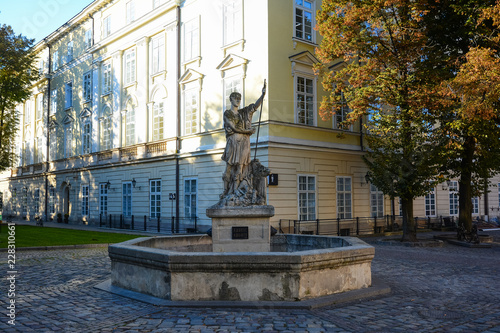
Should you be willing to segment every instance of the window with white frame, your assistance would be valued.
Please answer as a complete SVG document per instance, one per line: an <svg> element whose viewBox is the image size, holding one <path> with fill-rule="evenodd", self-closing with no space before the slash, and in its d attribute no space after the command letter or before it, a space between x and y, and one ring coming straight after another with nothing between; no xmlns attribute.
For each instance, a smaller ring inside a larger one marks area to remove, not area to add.
<svg viewBox="0 0 500 333"><path fill-rule="evenodd" d="M108 187L107 183L103 183L99 184L99 213L103 216L107 215L108 211Z"/></svg>
<svg viewBox="0 0 500 333"><path fill-rule="evenodd" d="M132 0L126 3L126 23L128 24L132 23L135 19L135 2Z"/></svg>
<svg viewBox="0 0 500 333"><path fill-rule="evenodd" d="M82 216L88 216L89 214L89 185L82 185L81 189L82 193L82 198L81 205L82 211L81 209Z"/></svg>
<svg viewBox="0 0 500 333"><path fill-rule="evenodd" d="M316 177L308 175L298 175L298 198L299 220L312 220L316 219Z"/></svg>
<svg viewBox="0 0 500 333"><path fill-rule="evenodd" d="M57 71L59 67L59 60L58 51L55 51L52 56L52 71Z"/></svg>
<svg viewBox="0 0 500 333"><path fill-rule="evenodd" d="M91 76L91 72L88 72L83 75L83 97L85 101L90 101L92 97L92 93Z"/></svg>
<svg viewBox="0 0 500 333"><path fill-rule="evenodd" d="M65 84L65 109L68 109L72 107L73 106L72 101L73 103L73 89L72 82L69 82Z"/></svg>
<svg viewBox="0 0 500 333"><path fill-rule="evenodd" d="M55 214L55 189L52 185L49 189L48 206L49 214Z"/></svg>
<svg viewBox="0 0 500 333"><path fill-rule="evenodd" d="M155 102L153 105L153 120L152 124L153 132L153 136L152 140L155 141L162 140L164 137L164 103L162 102Z"/></svg>
<svg viewBox="0 0 500 333"><path fill-rule="evenodd" d="M64 127L64 158L68 158L72 156L72 147L73 135L73 131L70 123Z"/></svg>
<svg viewBox="0 0 500 333"><path fill-rule="evenodd" d="M122 214L127 217L132 215L132 182L122 183Z"/></svg>
<svg viewBox="0 0 500 333"><path fill-rule="evenodd" d="M425 212L426 216L436 216L436 205L435 190L433 189L426 195L425 196Z"/></svg>
<svg viewBox="0 0 500 333"><path fill-rule="evenodd" d="M199 97L199 89L195 86L191 87L185 89L183 93L184 93L184 129L185 135L189 135L194 134L198 132Z"/></svg>
<svg viewBox="0 0 500 333"><path fill-rule="evenodd" d="M370 191L371 201L370 199L371 207L371 217L383 217L384 213L384 196L383 192L378 189L375 185L371 184L370 185Z"/></svg>
<svg viewBox="0 0 500 333"><path fill-rule="evenodd" d="M315 83L315 79L300 76L296 76L296 115L297 123L301 124L314 126L314 115Z"/></svg>
<svg viewBox="0 0 500 333"><path fill-rule="evenodd" d="M165 70L165 39L163 34L159 35L151 40L151 44L152 72L154 74Z"/></svg>
<svg viewBox="0 0 500 333"><path fill-rule="evenodd" d="M232 92L237 92L241 94L241 105L245 105L244 104L243 80L241 75L232 75L234 76L229 76L226 78L224 78L223 85L224 85L223 90L224 88L224 99L225 105L224 110L229 109L231 105L229 98Z"/></svg>
<svg viewBox="0 0 500 333"><path fill-rule="evenodd" d="M55 89L54 88L51 92L50 112L50 115L54 115L57 111L57 90Z"/></svg>
<svg viewBox="0 0 500 333"><path fill-rule="evenodd" d="M90 48L92 45L92 39L93 32L92 34L92 29L89 29L85 31L84 42L84 47L86 48Z"/></svg>
<svg viewBox="0 0 500 333"><path fill-rule="evenodd" d="M337 177L336 181L338 182L336 187L337 191L337 217L341 219L352 219L352 177Z"/></svg>
<svg viewBox="0 0 500 333"><path fill-rule="evenodd" d="M104 17L103 22L103 36L104 38L110 35L112 31L111 28L111 15L107 15L109 16Z"/></svg>
<svg viewBox="0 0 500 333"><path fill-rule="evenodd" d="M472 214L479 214L479 197L475 197L473 198L472 199Z"/></svg>
<svg viewBox="0 0 500 333"><path fill-rule="evenodd" d="M28 136L24 143L24 150L23 159L24 165L28 165L32 164L32 148L31 143L29 137L31 136Z"/></svg>
<svg viewBox="0 0 500 333"><path fill-rule="evenodd" d="M41 129L40 127L37 131L37 137L35 140L36 153L35 156L35 163L42 163L44 159L44 149L43 141L44 143L43 137L43 133L41 133Z"/></svg>
<svg viewBox="0 0 500 333"><path fill-rule="evenodd" d="M73 41L71 41L67 43L67 47L66 62L69 62L73 60Z"/></svg>
<svg viewBox="0 0 500 333"><path fill-rule="evenodd" d="M223 5L223 31L224 45L227 45L242 39L243 37L243 21L242 0L227 0Z"/></svg>
<svg viewBox="0 0 500 333"><path fill-rule="evenodd" d="M193 59L199 56L199 19L197 18L189 21L184 24L184 39L185 43L184 48L184 61L188 61Z"/></svg>
<svg viewBox="0 0 500 333"><path fill-rule="evenodd" d="M27 124L31 123L31 100L27 100L25 104L25 109L24 120L25 124Z"/></svg>
<svg viewBox="0 0 500 333"><path fill-rule="evenodd" d="M136 76L136 66L135 49L130 49L132 50L127 51L124 56L125 60L125 85L131 84L135 82Z"/></svg>
<svg viewBox="0 0 500 333"><path fill-rule="evenodd" d="M458 188L458 182L456 181L451 181L450 180L448 189L449 193L449 214L452 215L458 215L459 211L459 207Z"/></svg>
<svg viewBox="0 0 500 333"><path fill-rule="evenodd" d="M104 62L102 66L102 81L103 79L102 86L102 94L107 94L111 92L112 83L111 70L111 62Z"/></svg>
<svg viewBox="0 0 500 333"><path fill-rule="evenodd" d="M351 111L348 106L345 98L343 92L341 92L341 99L339 109L335 111L335 113L333 117L333 125L335 129L346 130L352 131L352 127L351 125L347 127L342 123L347 120L347 116Z"/></svg>
<svg viewBox="0 0 500 333"><path fill-rule="evenodd" d="M41 61L40 59L38 63L39 65L39 73L41 76L44 72L44 69L45 63L43 59L41 59Z"/></svg>
<svg viewBox="0 0 500 333"><path fill-rule="evenodd" d="M311 42L315 42L314 33L315 10L315 6L314 1L302 0L295 0L294 10L295 10L294 16L295 30L295 37Z"/></svg>
<svg viewBox="0 0 500 333"><path fill-rule="evenodd" d="M102 119L101 117L100 125L100 129L101 129L100 133L101 141L101 151L108 150L112 148L112 135L111 137L112 129L112 125L111 116L109 115L105 115Z"/></svg>
<svg viewBox="0 0 500 333"><path fill-rule="evenodd" d="M197 179L185 179L184 196L185 218L193 220L196 218L197 214Z"/></svg>
<svg viewBox="0 0 500 333"><path fill-rule="evenodd" d="M27 216L28 212L28 191L26 187L22 189L21 205L22 211L23 216Z"/></svg>
<svg viewBox="0 0 500 333"><path fill-rule="evenodd" d="M161 180L156 179L158 180L150 180L150 217L153 218L157 218L161 216Z"/></svg>
<svg viewBox="0 0 500 333"><path fill-rule="evenodd" d="M54 161L56 159L57 147L57 136L56 128L52 128L50 129L49 148L49 157L51 161Z"/></svg>
<svg viewBox="0 0 500 333"><path fill-rule="evenodd" d="M40 189L38 188L37 187L34 191L34 211L36 215L38 215L40 210Z"/></svg>
<svg viewBox="0 0 500 333"><path fill-rule="evenodd" d="M43 116L44 97L44 96L43 92L42 94L38 94L36 97L36 120L41 120Z"/></svg>
<svg viewBox="0 0 500 333"><path fill-rule="evenodd" d="M135 134L135 108L136 107L131 104L128 105L125 115L125 143L128 147L128 145L132 145L136 143L135 140L136 135Z"/></svg>
<svg viewBox="0 0 500 333"><path fill-rule="evenodd" d="M91 152L91 123L88 119L84 121L82 133L82 154L90 154Z"/></svg>

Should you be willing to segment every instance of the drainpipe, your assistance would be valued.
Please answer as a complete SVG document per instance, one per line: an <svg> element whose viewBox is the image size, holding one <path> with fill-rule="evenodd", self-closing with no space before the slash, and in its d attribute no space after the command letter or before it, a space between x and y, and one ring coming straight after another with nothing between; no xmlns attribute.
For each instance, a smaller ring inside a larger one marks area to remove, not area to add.
<svg viewBox="0 0 500 333"><path fill-rule="evenodd" d="M44 38L44 40L48 47L48 70L49 74L47 78L48 81L47 86L47 105L46 128L47 133L46 138L46 159L45 182L45 221L47 222L49 221L48 216L48 195L49 195L48 191L49 187L48 182L49 170L50 162L49 164L50 130L49 126L50 118L51 96L51 78L50 74L51 68L51 46Z"/></svg>
<svg viewBox="0 0 500 333"><path fill-rule="evenodd" d="M176 231L179 232L180 197L180 172L179 157L181 146L180 136L181 134L181 94L179 82L181 73L181 0L178 0L176 8L177 50L177 79L176 84L177 112L176 135L176 181L175 185L176 197Z"/></svg>

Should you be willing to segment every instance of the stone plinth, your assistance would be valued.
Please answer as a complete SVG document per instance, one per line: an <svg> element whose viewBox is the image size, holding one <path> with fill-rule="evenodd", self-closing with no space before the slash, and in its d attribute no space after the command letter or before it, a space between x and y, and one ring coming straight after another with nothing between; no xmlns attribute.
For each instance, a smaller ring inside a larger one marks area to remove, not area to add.
<svg viewBox="0 0 500 333"><path fill-rule="evenodd" d="M274 206L264 206L235 207L213 208L208 208L205 215L212 218L212 234L213 252L270 252L270 217L274 216Z"/></svg>

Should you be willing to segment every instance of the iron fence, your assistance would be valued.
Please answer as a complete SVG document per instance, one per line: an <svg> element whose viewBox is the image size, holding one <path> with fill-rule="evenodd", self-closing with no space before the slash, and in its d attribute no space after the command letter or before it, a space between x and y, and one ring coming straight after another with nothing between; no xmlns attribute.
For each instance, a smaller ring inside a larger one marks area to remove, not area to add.
<svg viewBox="0 0 500 333"><path fill-rule="evenodd" d="M123 229L130 230L154 232L166 234L198 233L198 217L176 217L174 216L166 218L160 217L149 217L145 215L136 216L138 215L125 216L121 214L109 214L105 215L101 214L99 221L99 226L114 229Z"/></svg>

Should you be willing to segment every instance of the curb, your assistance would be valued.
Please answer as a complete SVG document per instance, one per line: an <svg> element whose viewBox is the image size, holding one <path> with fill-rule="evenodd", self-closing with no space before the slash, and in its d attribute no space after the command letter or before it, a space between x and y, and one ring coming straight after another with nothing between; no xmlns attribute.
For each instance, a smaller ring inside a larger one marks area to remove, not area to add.
<svg viewBox="0 0 500 333"><path fill-rule="evenodd" d="M50 246L28 247L20 247L16 248L16 252L19 251L40 251L59 250L80 249L92 248L96 248L107 247L114 243L105 243L101 244L84 244L72 245ZM2 248L1 247L0 252L7 252L9 248Z"/></svg>

